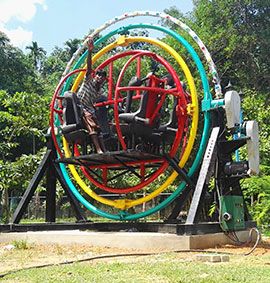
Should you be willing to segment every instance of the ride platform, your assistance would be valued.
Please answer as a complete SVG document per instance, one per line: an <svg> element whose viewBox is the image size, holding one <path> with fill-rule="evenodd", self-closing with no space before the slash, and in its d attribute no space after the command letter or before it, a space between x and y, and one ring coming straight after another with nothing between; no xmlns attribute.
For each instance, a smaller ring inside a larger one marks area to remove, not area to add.
<svg viewBox="0 0 270 283"><path fill-rule="evenodd" d="M74 156L67 158L60 158L56 160L57 163L61 163L77 165L84 166L94 166L103 165L110 166L117 164L121 164L123 165L128 164L145 163L160 163L164 161L164 157L158 154L154 154L146 152L135 150L127 150L125 151L121 151L105 152L102 154L94 154L86 155Z"/></svg>

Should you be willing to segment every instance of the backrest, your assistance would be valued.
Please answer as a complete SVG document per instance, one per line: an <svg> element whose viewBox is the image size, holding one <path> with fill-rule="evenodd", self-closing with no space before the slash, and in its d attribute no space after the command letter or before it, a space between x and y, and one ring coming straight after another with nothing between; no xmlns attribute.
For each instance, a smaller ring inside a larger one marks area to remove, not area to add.
<svg viewBox="0 0 270 283"><path fill-rule="evenodd" d="M136 112L130 113L131 112L125 113L120 113L119 116L120 120L121 120L128 123L138 121L138 120L142 121L145 119L151 118L155 111L159 100L157 93L150 90L148 91L144 91L141 95L140 103L139 108ZM157 87L158 82L159 84L159 79L152 76L149 80L147 84L148 87ZM130 102L132 99L132 94L130 97Z"/></svg>
<svg viewBox="0 0 270 283"><path fill-rule="evenodd" d="M170 113L169 121L167 123L159 125L159 131L163 132L168 131L173 131L177 130L178 126L177 108L178 102L178 100L175 96L174 98L173 105L172 109Z"/></svg>
<svg viewBox="0 0 270 283"><path fill-rule="evenodd" d="M68 91L64 93L63 98L62 104L63 106L63 119L64 123L63 124L63 129L67 126L74 126L70 128L74 128L78 129L82 127L83 127L82 116L82 112L80 102L76 94Z"/></svg>
<svg viewBox="0 0 270 283"><path fill-rule="evenodd" d="M130 113L131 110L132 98L134 94L134 91L131 91L131 90L127 92L126 103L126 105L124 113ZM142 83L140 79L136 76L134 77L132 77L128 84L128 86L140 86Z"/></svg>
<svg viewBox="0 0 270 283"><path fill-rule="evenodd" d="M173 128L177 128L178 124L178 118L176 112L177 107L178 103L178 99L175 97L174 96L173 108L170 114L170 118L167 124L165 125L168 127Z"/></svg>
<svg viewBox="0 0 270 283"><path fill-rule="evenodd" d="M158 103L158 98L157 93L150 91L144 91L141 98L140 105L140 106L137 112L136 113L136 117L145 118L150 118L154 112ZM149 87L156 87L156 83L155 80L150 80L147 85Z"/></svg>

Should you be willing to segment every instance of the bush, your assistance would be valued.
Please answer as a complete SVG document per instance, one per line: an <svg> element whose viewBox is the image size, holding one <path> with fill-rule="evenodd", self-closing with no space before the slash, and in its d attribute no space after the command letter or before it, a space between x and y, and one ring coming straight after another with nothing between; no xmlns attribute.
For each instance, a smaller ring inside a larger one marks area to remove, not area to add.
<svg viewBox="0 0 270 283"><path fill-rule="evenodd" d="M270 223L270 176L265 176L259 177L253 177L249 179L244 180L242 185L244 196L248 203L249 209L254 220L257 221L258 225L264 228L269 227Z"/></svg>

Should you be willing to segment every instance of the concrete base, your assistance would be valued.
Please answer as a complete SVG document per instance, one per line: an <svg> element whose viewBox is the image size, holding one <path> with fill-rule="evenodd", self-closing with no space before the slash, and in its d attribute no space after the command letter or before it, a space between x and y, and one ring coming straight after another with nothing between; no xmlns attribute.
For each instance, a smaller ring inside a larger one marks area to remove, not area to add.
<svg viewBox="0 0 270 283"><path fill-rule="evenodd" d="M95 246L143 250L164 250L168 251L212 248L219 245L230 244L234 244L224 233L220 233L200 235L180 235L161 233L129 232L97 232L73 230L71 231L50 231L28 232L22 232L0 233L0 243L10 243L15 240L25 240L29 243L42 244L61 244L65 245L72 244L78 244ZM249 231L239 231L237 234L240 241L245 241L248 239Z"/></svg>

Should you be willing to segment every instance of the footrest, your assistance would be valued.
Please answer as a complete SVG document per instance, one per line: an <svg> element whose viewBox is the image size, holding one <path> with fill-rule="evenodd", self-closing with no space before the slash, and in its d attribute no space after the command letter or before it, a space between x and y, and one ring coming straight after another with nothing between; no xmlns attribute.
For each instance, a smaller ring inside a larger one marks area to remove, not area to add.
<svg viewBox="0 0 270 283"><path fill-rule="evenodd" d="M67 133L65 133L64 136L69 143L74 143L83 144L89 140L89 134L86 129L81 129L79 130L74 131Z"/></svg>

